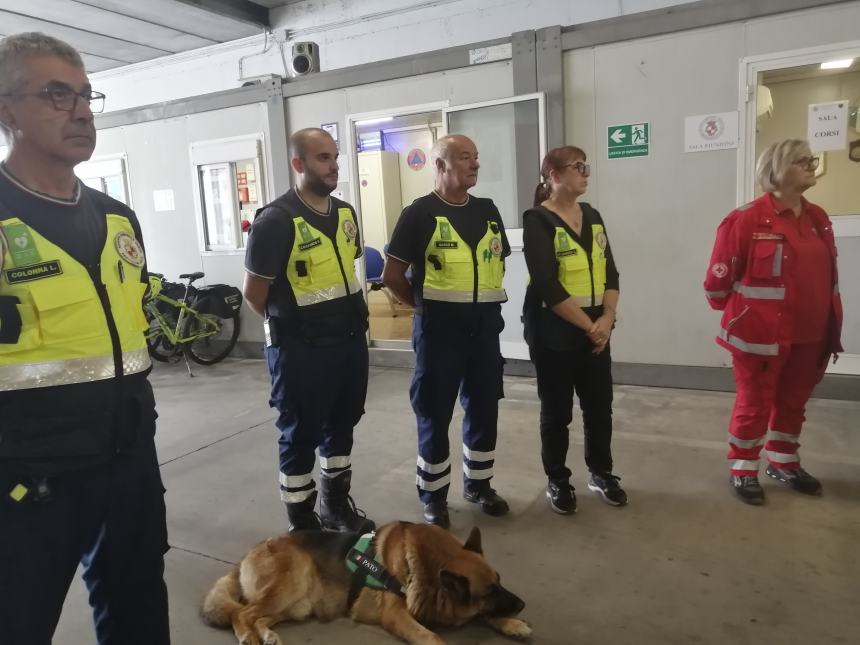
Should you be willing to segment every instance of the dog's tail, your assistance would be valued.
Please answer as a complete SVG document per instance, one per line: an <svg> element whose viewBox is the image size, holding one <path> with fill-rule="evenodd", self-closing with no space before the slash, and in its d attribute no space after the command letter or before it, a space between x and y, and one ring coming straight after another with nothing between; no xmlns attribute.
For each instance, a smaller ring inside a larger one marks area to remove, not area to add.
<svg viewBox="0 0 860 645"><path fill-rule="evenodd" d="M237 566L228 574L219 579L205 597L200 613L204 623L212 627L221 628L231 628L233 616L243 607L241 587L239 580L239 567Z"/></svg>

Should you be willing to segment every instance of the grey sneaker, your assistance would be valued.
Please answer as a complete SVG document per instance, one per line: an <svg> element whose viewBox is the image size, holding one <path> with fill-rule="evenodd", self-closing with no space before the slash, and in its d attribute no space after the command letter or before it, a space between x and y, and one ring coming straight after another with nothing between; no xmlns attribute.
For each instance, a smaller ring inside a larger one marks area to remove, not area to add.
<svg viewBox="0 0 860 645"><path fill-rule="evenodd" d="M764 502L764 493L756 475L732 475L730 478L730 483L736 496L744 502L751 505L762 505Z"/></svg>

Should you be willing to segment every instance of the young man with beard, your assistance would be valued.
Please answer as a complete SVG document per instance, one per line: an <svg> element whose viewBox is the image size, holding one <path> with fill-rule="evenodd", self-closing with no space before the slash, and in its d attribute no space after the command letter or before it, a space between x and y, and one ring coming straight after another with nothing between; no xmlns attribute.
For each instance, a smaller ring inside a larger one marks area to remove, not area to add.
<svg viewBox="0 0 860 645"><path fill-rule="evenodd" d="M154 442L156 412L152 389L146 378L151 368L143 333L147 327L142 305L147 277L140 226L132 209L79 182L74 167L92 156L96 141L93 112L101 112L105 96L92 90L81 56L70 45L40 33L23 33L0 40L0 125L11 150L0 168L0 610L0 642L47 645L51 642L69 586L80 563L92 608L99 645L167 645L169 641L167 592L163 579L167 535L163 489Z"/></svg>
<svg viewBox="0 0 860 645"><path fill-rule="evenodd" d="M265 318L267 361L272 380L270 405L278 410L281 497L286 505L290 531L316 529L366 532L375 528L349 497L351 478L351 454L354 428L363 414L368 380L368 350L365 335L368 325L368 311L353 263L362 253L355 212L349 204L329 196L338 184L338 148L329 134L321 129L311 128L298 131L290 138L291 165L299 177L298 185L258 212L251 229L246 252L244 294L250 307ZM314 512L317 495L312 473L317 448L319 453L322 496L319 517Z"/></svg>

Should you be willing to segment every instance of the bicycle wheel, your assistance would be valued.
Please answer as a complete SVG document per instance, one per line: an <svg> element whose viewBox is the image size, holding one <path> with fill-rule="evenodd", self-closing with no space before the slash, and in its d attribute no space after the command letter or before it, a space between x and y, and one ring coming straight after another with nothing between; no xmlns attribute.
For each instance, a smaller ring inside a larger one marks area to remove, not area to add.
<svg viewBox="0 0 860 645"><path fill-rule="evenodd" d="M209 314L197 313L188 318L183 335L186 339L199 333L206 333L212 329L211 323L217 326L217 332L206 335L183 344L188 355L194 362L204 365L212 365L224 359L234 348L238 339L240 328L239 312L235 311L230 318L222 318Z"/></svg>
<svg viewBox="0 0 860 645"><path fill-rule="evenodd" d="M145 337L149 354L155 360L162 362L168 362L172 359L178 358L180 354L180 349L168 340L164 333L159 321L149 310L145 310L146 317L150 325ZM171 312L164 312L163 314L168 325L175 326L176 322L176 316Z"/></svg>

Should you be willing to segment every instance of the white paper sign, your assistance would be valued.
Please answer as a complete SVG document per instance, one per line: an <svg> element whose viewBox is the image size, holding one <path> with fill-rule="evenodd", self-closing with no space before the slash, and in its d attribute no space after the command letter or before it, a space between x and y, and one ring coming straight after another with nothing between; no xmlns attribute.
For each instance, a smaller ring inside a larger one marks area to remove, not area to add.
<svg viewBox="0 0 860 645"><path fill-rule="evenodd" d="M808 105L808 132L807 136L812 152L846 149L847 143L848 100L842 100L833 102Z"/></svg>
<svg viewBox="0 0 860 645"><path fill-rule="evenodd" d="M701 152L737 148L738 144L738 112L713 113L685 117L685 152Z"/></svg>
<svg viewBox="0 0 860 645"><path fill-rule="evenodd" d="M512 46L510 42L505 44L479 48L469 49L469 64L473 65L508 59L512 59Z"/></svg>
<svg viewBox="0 0 860 645"><path fill-rule="evenodd" d="M157 212L175 211L174 191L171 189L153 190L154 209Z"/></svg>

